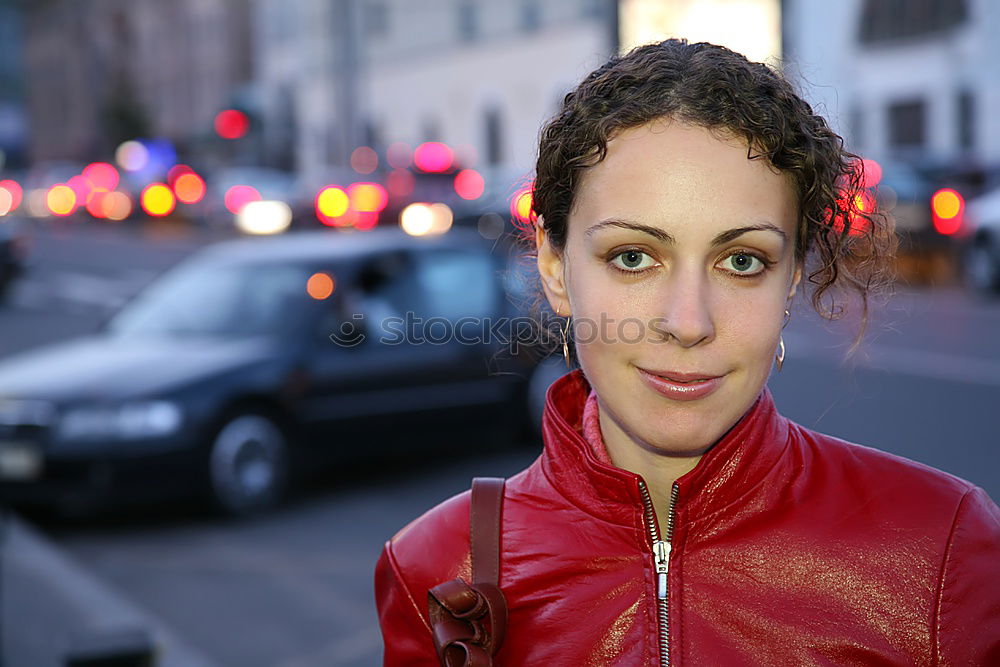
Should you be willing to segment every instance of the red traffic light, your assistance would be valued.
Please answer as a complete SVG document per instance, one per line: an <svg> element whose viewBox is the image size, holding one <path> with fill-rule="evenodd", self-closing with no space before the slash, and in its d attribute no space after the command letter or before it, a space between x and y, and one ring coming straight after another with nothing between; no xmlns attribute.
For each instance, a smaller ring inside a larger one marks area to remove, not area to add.
<svg viewBox="0 0 1000 667"><path fill-rule="evenodd" d="M237 139L245 135L249 131L250 121L247 115L241 111L231 109L220 111L216 116L214 122L214 126L217 133L220 137L227 139Z"/></svg>

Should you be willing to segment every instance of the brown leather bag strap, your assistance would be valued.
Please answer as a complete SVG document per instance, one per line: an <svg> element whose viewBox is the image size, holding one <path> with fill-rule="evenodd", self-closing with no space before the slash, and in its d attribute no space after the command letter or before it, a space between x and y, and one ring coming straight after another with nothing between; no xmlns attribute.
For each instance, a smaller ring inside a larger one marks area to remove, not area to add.
<svg viewBox="0 0 1000 667"><path fill-rule="evenodd" d="M470 544L473 581L471 585L460 578L439 584L428 591L429 611L434 643L441 665L448 667L489 667L504 638L507 621L506 601L499 587L499 567L503 492L505 480L501 478L474 478L472 486L470 513Z"/></svg>
<svg viewBox="0 0 1000 667"><path fill-rule="evenodd" d="M472 486L470 517L470 531L472 576L473 584L486 583L499 586L499 565L502 506L505 478L497 478L481 477L473 479Z"/></svg>

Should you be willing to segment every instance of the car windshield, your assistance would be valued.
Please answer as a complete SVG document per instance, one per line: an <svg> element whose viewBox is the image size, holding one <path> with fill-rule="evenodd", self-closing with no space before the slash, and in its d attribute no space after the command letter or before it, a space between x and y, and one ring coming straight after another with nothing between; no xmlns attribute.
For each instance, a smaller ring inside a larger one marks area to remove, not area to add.
<svg viewBox="0 0 1000 667"><path fill-rule="evenodd" d="M236 265L214 266L201 263L174 269L143 291L108 322L107 332L116 336L184 336L235 337L270 335L279 332L283 324L287 323L305 300L308 271L303 267L283 265Z"/></svg>

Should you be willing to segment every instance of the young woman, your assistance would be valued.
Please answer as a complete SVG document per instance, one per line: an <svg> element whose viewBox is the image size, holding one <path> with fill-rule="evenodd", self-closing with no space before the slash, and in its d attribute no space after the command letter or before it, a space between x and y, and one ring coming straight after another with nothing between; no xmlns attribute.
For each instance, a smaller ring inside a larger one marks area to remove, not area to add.
<svg viewBox="0 0 1000 667"><path fill-rule="evenodd" d="M722 47L669 40L611 59L571 92L541 135L534 194L537 219L533 232L542 289L551 308L567 320L580 368L556 381L548 391L543 422L544 454L505 484L498 582L509 609L505 638L492 660L503 665L1000 665L1000 511L980 487L924 465L808 430L778 415L766 384L772 366L783 362L782 330L794 295L810 285L813 305L826 314L829 295L852 290L867 313L867 294L885 278L895 236L883 218L865 211L860 163L780 75ZM439 665L428 614L428 590L439 583L471 576L468 491L427 512L389 540L376 569L376 591L387 665Z"/></svg>

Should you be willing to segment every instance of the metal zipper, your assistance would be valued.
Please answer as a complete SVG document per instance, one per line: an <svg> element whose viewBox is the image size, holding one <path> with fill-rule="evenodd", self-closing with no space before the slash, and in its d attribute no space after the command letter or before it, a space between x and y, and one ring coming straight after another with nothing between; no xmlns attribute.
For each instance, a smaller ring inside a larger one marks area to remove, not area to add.
<svg viewBox="0 0 1000 667"><path fill-rule="evenodd" d="M659 627L659 647L661 667L669 667L670 662L669 651L668 585L669 560L674 523L675 505L679 489L676 482L672 485L666 531L666 540L661 540L655 512L652 501L644 480L639 480L639 486L645 508L645 517L651 540L651 545L657 580L657 600Z"/></svg>

